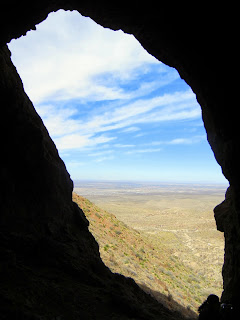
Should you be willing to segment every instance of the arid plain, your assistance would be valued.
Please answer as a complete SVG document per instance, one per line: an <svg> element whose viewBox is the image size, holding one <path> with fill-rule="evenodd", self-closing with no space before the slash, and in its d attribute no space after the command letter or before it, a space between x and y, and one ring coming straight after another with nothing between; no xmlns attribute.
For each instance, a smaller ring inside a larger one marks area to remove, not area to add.
<svg viewBox="0 0 240 320"><path fill-rule="evenodd" d="M210 293L214 293L220 295L222 290L222 283L221 272L224 255L224 237L222 233L216 230L216 224L214 219L213 208L218 204L224 200L225 193L227 186L221 185L179 184L159 183L95 182L85 182L76 181L74 191L78 194L88 199L99 207L113 214L127 225L144 234L151 242L153 246L165 245L170 249L172 254L178 258L187 266L195 270L196 274L205 277L209 280L209 286L205 288L206 296Z"/></svg>

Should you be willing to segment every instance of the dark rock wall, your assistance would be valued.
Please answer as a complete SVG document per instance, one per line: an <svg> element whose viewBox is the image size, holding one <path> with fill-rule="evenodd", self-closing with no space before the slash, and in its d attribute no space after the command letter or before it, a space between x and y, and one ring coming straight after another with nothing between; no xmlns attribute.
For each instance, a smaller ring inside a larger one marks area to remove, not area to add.
<svg viewBox="0 0 240 320"><path fill-rule="evenodd" d="M134 319L152 320L157 319L169 320L185 319L180 314L169 310L157 302L138 287L133 280L110 272L100 259L98 245L88 229L88 222L83 213L72 200L72 194L73 184L63 162L59 157L57 150L41 120L23 89L22 82L11 61L9 49L4 45L0 50L0 69L1 145L2 149L0 173L1 181L0 218L0 320L45 320Z"/></svg>
<svg viewBox="0 0 240 320"><path fill-rule="evenodd" d="M168 8L165 3L151 1L147 2L131 1L131 8L128 1L117 2L113 1L42 0L38 2L23 1L1 5L0 16L0 86L2 144L1 169L1 210L0 219L2 232L14 233L13 237L25 234L33 238L40 237L61 238L64 230L67 235L76 222L87 238L84 243L92 248L86 255L86 260L99 259L96 248L87 232L86 223L82 214L71 201L72 183L63 163L41 120L24 92L20 79L11 63L9 52L4 45L12 39L22 35L46 18L49 12L61 9L76 9L82 14L90 17L103 26L132 33L148 51L161 61L176 68L183 79L192 87L202 108L203 119L208 139L216 158L231 186L226 201L215 209L215 214L218 228L225 233L226 247L225 260L223 272L224 280L224 299L235 301L240 298L240 228L239 217L240 211L239 194L240 168L239 164L240 152L239 137L237 121L238 117L236 105L227 103L232 93L229 87L231 81L233 44L231 40L234 30L229 19L231 13L226 5L222 8L218 5L209 7L204 4L184 7L182 3L178 5L171 4Z"/></svg>
<svg viewBox="0 0 240 320"><path fill-rule="evenodd" d="M2 121L1 125L3 154L1 168L1 183L4 188L4 195L1 199L9 201L5 204L5 210L1 211L1 225L5 224L7 229L10 223L11 230L17 224L21 227L32 228L34 224L42 230L46 227L43 221L46 217L51 220L56 220L59 225L65 222L64 211L68 211L68 206L71 206L71 200L72 182L63 162L59 157L57 150L41 120L27 96L24 92L22 83L10 59L10 53L6 46L0 50L0 54L1 73L0 74L1 92L0 96ZM15 216L15 211L17 207L21 208L21 214L18 221ZM57 214L53 213L56 207L61 208ZM22 196L29 194L28 198ZM42 200L46 198L46 203Z"/></svg>

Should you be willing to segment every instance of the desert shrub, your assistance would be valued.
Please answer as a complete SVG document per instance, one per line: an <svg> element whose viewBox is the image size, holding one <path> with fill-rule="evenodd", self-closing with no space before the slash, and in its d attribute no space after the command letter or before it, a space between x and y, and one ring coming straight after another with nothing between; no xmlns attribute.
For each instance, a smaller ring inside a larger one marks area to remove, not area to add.
<svg viewBox="0 0 240 320"><path fill-rule="evenodd" d="M104 247L104 251L108 251L109 247L109 245L107 243Z"/></svg>
<svg viewBox="0 0 240 320"><path fill-rule="evenodd" d="M194 282L198 282L198 280L194 275L190 275L188 278L188 282L190 283Z"/></svg>
<svg viewBox="0 0 240 320"><path fill-rule="evenodd" d="M164 273L165 269L162 267L158 267L158 271L161 273Z"/></svg>
<svg viewBox="0 0 240 320"><path fill-rule="evenodd" d="M143 261L144 259L140 253L135 253L135 255L138 259Z"/></svg>
<svg viewBox="0 0 240 320"><path fill-rule="evenodd" d="M154 276L150 274L147 274L147 278L153 281L154 280Z"/></svg>
<svg viewBox="0 0 240 320"><path fill-rule="evenodd" d="M127 270L131 275L136 277L137 275L137 274L133 269L127 268Z"/></svg>
<svg viewBox="0 0 240 320"><path fill-rule="evenodd" d="M143 247L140 249L140 252L145 253L145 251Z"/></svg>
<svg viewBox="0 0 240 320"><path fill-rule="evenodd" d="M87 199L85 199L85 201L86 205L90 206L94 206L92 205L94 204Z"/></svg>

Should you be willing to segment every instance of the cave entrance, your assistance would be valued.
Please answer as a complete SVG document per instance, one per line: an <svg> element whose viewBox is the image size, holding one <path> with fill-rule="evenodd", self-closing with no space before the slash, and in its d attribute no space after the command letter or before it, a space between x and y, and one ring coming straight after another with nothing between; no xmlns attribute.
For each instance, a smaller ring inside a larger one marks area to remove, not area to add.
<svg viewBox="0 0 240 320"><path fill-rule="evenodd" d="M165 65L146 52L133 36L103 28L95 23L91 19L82 17L78 12L66 12L61 10L56 13L52 13L44 22L37 26L37 31L28 32L27 36L11 42L9 46L12 53L12 59L20 74L26 91L43 120L63 159L75 183L75 190L99 205L100 209L82 199L78 198L93 221L101 223L103 236L102 241L99 234L95 236L100 244L102 253L114 271L133 277L145 288L160 298L167 296L166 303L172 304L173 299L183 305L197 306L213 290L219 294L222 288L219 279L214 285L211 281L217 274L220 280L220 271L223 260L223 242L222 235L216 231L212 210L214 206L223 200L226 183L208 145L201 117L201 111L193 92L179 76L176 70ZM83 189L78 180L96 180L93 182L85 181ZM120 216L121 212L127 212L126 206L131 209L130 214ZM198 269L200 261L205 266L202 270ZM108 215L103 209L111 212L116 216ZM195 223L190 214L195 214ZM122 242L122 250L118 250Z"/></svg>

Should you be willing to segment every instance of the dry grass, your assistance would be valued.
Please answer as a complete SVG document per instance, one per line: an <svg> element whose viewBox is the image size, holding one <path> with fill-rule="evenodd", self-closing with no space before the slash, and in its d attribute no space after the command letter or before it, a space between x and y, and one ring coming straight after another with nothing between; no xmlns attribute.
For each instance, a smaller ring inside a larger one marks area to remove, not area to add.
<svg viewBox="0 0 240 320"><path fill-rule="evenodd" d="M76 192L86 196L98 206L114 214L117 218L136 230L141 231L157 243L164 240L168 232L172 233L173 239L178 239L172 244L168 241L167 246L173 250L175 256L179 257L187 266L194 268L195 272L204 275L209 281L208 291L211 290L220 296L222 289L222 280L221 271L223 263L224 251L224 239L223 234L217 231L212 209L223 200L226 187L218 186L184 185L152 185L105 183L100 184L96 183L91 184L87 184L82 188L76 188Z"/></svg>
<svg viewBox="0 0 240 320"><path fill-rule="evenodd" d="M211 200L209 194L199 195L195 204L185 196L169 193L160 199L159 194L152 194L149 189L148 194L131 194L125 190L119 194L112 192L110 196L105 189L103 195L98 196L95 202L101 202L100 206L104 208L108 207L116 216L98 207L86 199L74 194L74 200L82 208L90 222L90 229L100 246L100 253L105 264L113 271L135 279L137 283L170 308L180 308L179 305L186 307L185 312L191 313L189 309L196 311L198 306L206 297L210 293L220 294L222 289L221 278L221 267L223 256L223 242L222 235L216 231L212 214L210 218L209 208L215 200L219 203L219 194L214 195ZM206 199L203 204L203 195ZM121 218L124 223L115 217ZM171 209L170 204L175 204ZM180 305L175 304L175 301Z"/></svg>

